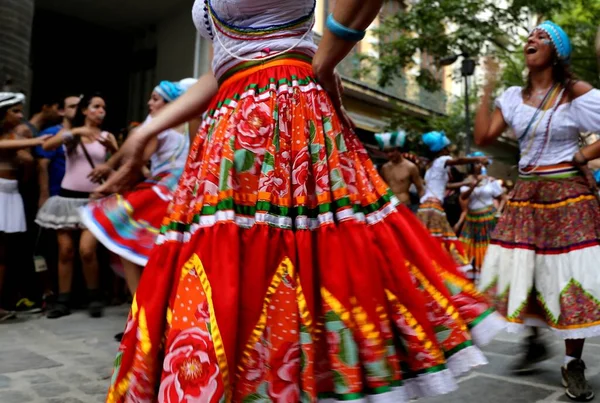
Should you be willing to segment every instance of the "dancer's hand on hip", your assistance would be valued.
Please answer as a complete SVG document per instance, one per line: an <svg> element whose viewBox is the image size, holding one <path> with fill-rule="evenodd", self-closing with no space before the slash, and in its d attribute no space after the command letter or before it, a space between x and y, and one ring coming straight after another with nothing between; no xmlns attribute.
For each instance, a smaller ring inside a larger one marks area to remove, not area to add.
<svg viewBox="0 0 600 403"><path fill-rule="evenodd" d="M129 188L139 180L141 171L144 164L144 149L151 138L144 132L142 128L131 133L123 145L120 151L122 155L120 168L114 174L109 177L103 185L96 189L95 193L107 195L115 193L119 193Z"/></svg>
<svg viewBox="0 0 600 403"><path fill-rule="evenodd" d="M318 82L329 95L335 109L342 125L349 129L354 130L355 126L348 114L343 106L342 99L343 91L344 91L341 77L334 70L324 69L313 63L313 71Z"/></svg>

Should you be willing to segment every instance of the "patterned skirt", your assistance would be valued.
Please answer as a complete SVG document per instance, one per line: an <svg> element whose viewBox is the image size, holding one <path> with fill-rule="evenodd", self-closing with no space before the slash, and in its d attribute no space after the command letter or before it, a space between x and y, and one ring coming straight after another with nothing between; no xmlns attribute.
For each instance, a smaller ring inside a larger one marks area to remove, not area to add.
<svg viewBox="0 0 600 403"><path fill-rule="evenodd" d="M443 205L438 199L428 199L421 204L417 213L417 216L433 236L442 246L446 252L450 254L461 272L466 273L470 272L473 268L461 242L460 242L448 221L446 215Z"/></svg>
<svg viewBox="0 0 600 403"><path fill-rule="evenodd" d="M458 271L453 262L406 207L395 208L398 203L379 176L355 133L342 128L328 97L312 76L311 63L292 58L242 67L220 85L191 148L187 164L170 205L157 244L144 271L133 305L117 358L107 402L151 401L168 402L248 402L252 401L311 402L321 399L345 400L404 401L409 397L446 393L457 388L455 377L487 361L475 344L485 343L505 324Z"/></svg>
<svg viewBox="0 0 600 403"><path fill-rule="evenodd" d="M592 192L583 177L569 163L557 166L544 167L542 172L536 175L522 176L518 182L492 236L481 274L480 289L494 299L497 308L511 324L509 330L519 331L523 324L545 323L565 340L600 336L600 221L600 207L596 196Z"/></svg>
<svg viewBox="0 0 600 403"><path fill-rule="evenodd" d="M487 249L490 242L491 236L497 222L496 211L495 206L490 206L486 208L475 210L468 210L462 230L459 239L463 245L467 258L474 263L475 272L480 272Z"/></svg>
<svg viewBox="0 0 600 403"><path fill-rule="evenodd" d="M162 222L182 171L182 169L162 173L139 184L132 190L126 193L112 195L90 203L80 209L81 220L84 224L105 247L113 253L140 266L145 266L159 234Z"/></svg>

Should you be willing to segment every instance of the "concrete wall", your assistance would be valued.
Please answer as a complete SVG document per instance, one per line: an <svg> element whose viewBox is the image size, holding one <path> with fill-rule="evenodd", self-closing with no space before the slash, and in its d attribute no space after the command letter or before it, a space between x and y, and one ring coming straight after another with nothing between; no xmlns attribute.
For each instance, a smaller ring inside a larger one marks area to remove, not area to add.
<svg viewBox="0 0 600 403"><path fill-rule="evenodd" d="M190 8L186 6L178 13L161 21L157 25L157 55L156 78L159 80L178 80L193 76L196 35L196 31L192 19Z"/></svg>
<svg viewBox="0 0 600 403"><path fill-rule="evenodd" d="M0 0L0 25L2 32L0 36L0 88L8 76L12 78L15 89L21 89L27 91L29 88L29 58L31 38L31 31L34 12L34 0Z"/></svg>

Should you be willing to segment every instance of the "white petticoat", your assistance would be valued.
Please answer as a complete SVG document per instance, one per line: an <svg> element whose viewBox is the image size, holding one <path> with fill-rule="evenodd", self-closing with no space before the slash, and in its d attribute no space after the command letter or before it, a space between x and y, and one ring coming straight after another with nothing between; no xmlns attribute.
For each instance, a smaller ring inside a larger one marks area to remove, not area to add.
<svg viewBox="0 0 600 403"><path fill-rule="evenodd" d="M80 216L79 209L88 204L89 199L85 198L69 198L61 196L53 196L47 200L38 212L35 222L41 227L51 229L81 229L85 228Z"/></svg>
<svg viewBox="0 0 600 403"><path fill-rule="evenodd" d="M18 189L18 181L0 178L0 232L9 233L27 232L25 211L23 201Z"/></svg>

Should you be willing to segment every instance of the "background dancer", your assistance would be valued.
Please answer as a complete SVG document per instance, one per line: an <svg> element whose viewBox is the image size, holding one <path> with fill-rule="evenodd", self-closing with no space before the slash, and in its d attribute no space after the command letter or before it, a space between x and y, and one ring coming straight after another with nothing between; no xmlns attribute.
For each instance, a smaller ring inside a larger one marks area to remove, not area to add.
<svg viewBox="0 0 600 403"><path fill-rule="evenodd" d="M122 194L116 194L90 203L81 210L81 218L86 227L107 249L121 257L126 281L132 296L136 292L142 269L146 264L157 237L168 206L186 161L189 149L188 128L184 125L174 129L169 129L161 133L147 145L143 159L150 162L150 178L139 184L132 191ZM193 79L186 79L178 83L163 81L154 89L148 102L149 112L148 122L166 105L179 97L191 86L197 82ZM118 164L121 154L118 153L107 162L90 173L90 178L96 182L106 178ZM122 334L115 337L119 340Z"/></svg>
<svg viewBox="0 0 600 403"><path fill-rule="evenodd" d="M381 171L381 175L400 202L410 208L411 204L411 197L410 190L413 185L416 189L418 196L422 197L424 193L423 182L417 165L403 157L402 153L406 140L406 133L402 132L395 132L391 133L381 133L375 134L376 141L378 142L380 149L384 151L389 161L382 166Z"/></svg>
<svg viewBox="0 0 600 403"><path fill-rule="evenodd" d="M88 289L89 312L92 317L102 316L104 306L99 286L99 269L97 257L97 242L93 235L86 229L81 220L78 209L86 205L90 194L98 186L87 178L95 166L105 162L109 152L115 153L118 146L113 135L101 129L106 113L106 105L104 99L98 95L84 96L80 101L71 129L64 129L43 144L44 150L50 150L65 146L66 168L59 195L50 197L38 212L36 223L44 228L57 230L59 257L58 269L59 273L59 293L56 303L47 313L47 317L53 319L70 314L70 304L76 241L79 240L79 254L82 262L85 281Z"/></svg>
<svg viewBox="0 0 600 403"><path fill-rule="evenodd" d="M584 82L574 80L568 67L572 50L569 38L561 28L552 22L545 22L532 31L524 47L524 54L529 73L525 87L510 87L496 100L496 109L490 115L490 100L497 72L495 64L489 63L488 82L476 117L475 138L478 145L490 144L510 126L517 136L521 153L519 164L520 177L493 235L483 266L480 287L495 299L498 308L515 330L526 325L546 324L558 336L565 340L566 353L561 375L567 396L576 400L590 401L595 395L584 374L585 363L581 360L585 338L600 335L600 285L599 279L600 243L600 207L596 196L582 172L590 172L584 166L587 160L579 152L579 133L584 132L600 132L600 92ZM528 340L526 352L514 368L520 371L530 370L533 364L548 357L547 351L538 338L536 331Z"/></svg>
<svg viewBox="0 0 600 403"><path fill-rule="evenodd" d="M464 250L446 216L443 206L444 196L448 185L450 168L452 166L472 164L487 164L487 158L483 157L452 158L449 154L450 141L443 132L430 132L422 135L422 140L429 150L432 162L425 175L425 193L422 197L417 216L432 234L452 257L462 272L472 279L474 275L472 266Z"/></svg>
<svg viewBox="0 0 600 403"><path fill-rule="evenodd" d="M322 394L341 400L357 399L370 394L381 400L448 392L458 387L453 377L486 360L473 343L486 342L497 325L493 313L467 280L459 276L455 265L406 207L400 205L380 178L342 108L340 79L334 73L335 66L352 49L379 11L382 1L337 0L318 50L311 38L315 4L314 0L235 0L195 2L194 19L202 34L214 38L214 75L203 76L196 85L138 130L123 144L125 164L99 190L118 190L143 164L143 152L149 139L207 110L163 223L162 232L142 275L123 339L107 401L208 401L314 401Z"/></svg>
<svg viewBox="0 0 600 403"><path fill-rule="evenodd" d="M478 280L486 251L497 220L497 212L503 209L506 200L503 190L499 181L486 175L486 169L479 164L473 164L469 166L471 185L461 187L461 201L467 203L464 222L459 239L463 245L467 257L474 267L475 280ZM486 157L482 152L476 152L469 155L469 157ZM499 208L495 207L495 200L499 200Z"/></svg>

